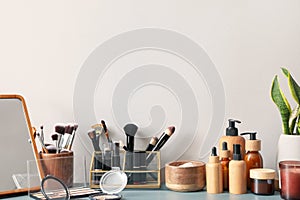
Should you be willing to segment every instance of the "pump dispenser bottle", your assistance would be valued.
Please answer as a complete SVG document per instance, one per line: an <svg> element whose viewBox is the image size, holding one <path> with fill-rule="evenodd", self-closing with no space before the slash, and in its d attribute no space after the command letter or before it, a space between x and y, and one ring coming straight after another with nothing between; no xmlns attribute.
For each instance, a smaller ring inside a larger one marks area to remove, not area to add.
<svg viewBox="0 0 300 200"><path fill-rule="evenodd" d="M227 143L225 142L223 142L222 145L222 150L220 152L220 162L222 167L223 183L223 190L228 191L229 185L229 162L230 162L229 158L230 152L227 147Z"/></svg>
<svg viewBox="0 0 300 200"><path fill-rule="evenodd" d="M212 147L212 152L208 162L206 165L206 181L207 193L215 194L224 192L223 191L223 187L222 172L222 167L219 160L219 156L217 156L216 149L216 147Z"/></svg>
<svg viewBox="0 0 300 200"><path fill-rule="evenodd" d="M241 122L237 120L229 119L229 127L226 128L226 135L221 137L219 141L219 149L222 149L222 143L225 142L227 143L228 151L229 149L230 153L229 159L232 159L233 153L233 144L240 144L241 148L241 154L242 158L244 158L245 152L245 139L238 134L238 130L235 126L235 123L241 123Z"/></svg>
<svg viewBox="0 0 300 200"><path fill-rule="evenodd" d="M263 159L260 153L259 152L261 149L261 140L257 140L256 137L257 132L246 132L248 133L243 133L240 135L250 135L250 140L246 140L246 145L245 147L247 152L244 158L244 159L246 163L247 179L247 187L250 188L250 169L257 168L263 168Z"/></svg>
<svg viewBox="0 0 300 200"><path fill-rule="evenodd" d="M243 194L247 192L247 188L246 169L246 164L241 155L241 148L240 144L234 144L233 147L233 159L230 161L229 166L229 193L236 194Z"/></svg>

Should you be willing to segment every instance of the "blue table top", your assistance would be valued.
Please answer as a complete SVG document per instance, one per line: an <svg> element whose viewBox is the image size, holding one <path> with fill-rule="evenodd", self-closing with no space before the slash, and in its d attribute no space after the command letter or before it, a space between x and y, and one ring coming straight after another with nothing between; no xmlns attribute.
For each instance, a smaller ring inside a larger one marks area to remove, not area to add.
<svg viewBox="0 0 300 200"><path fill-rule="evenodd" d="M177 192L171 191L167 189L163 186L162 189L125 189L125 190L121 192L122 198L124 200L169 200L193 200L197 199L212 200L222 200L226 199L235 200L277 200L281 199L279 193L275 191L275 195L266 196L264 195L256 195L249 192L246 194L238 195L230 194L226 192L219 194L209 194L205 191L193 192ZM8 198L12 200L31 199L27 196L18 196L20 197L16 197ZM82 199L89 199L87 198L79 198Z"/></svg>

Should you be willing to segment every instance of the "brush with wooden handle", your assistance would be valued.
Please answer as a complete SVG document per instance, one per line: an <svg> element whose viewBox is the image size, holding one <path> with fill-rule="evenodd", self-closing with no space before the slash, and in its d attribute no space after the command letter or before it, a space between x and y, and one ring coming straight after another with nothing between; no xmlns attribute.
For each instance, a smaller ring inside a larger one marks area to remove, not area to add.
<svg viewBox="0 0 300 200"><path fill-rule="evenodd" d="M112 143L112 142L109 136L108 130L106 124L104 120L101 120L101 124L104 130L104 132L108 142L111 143Z"/></svg>

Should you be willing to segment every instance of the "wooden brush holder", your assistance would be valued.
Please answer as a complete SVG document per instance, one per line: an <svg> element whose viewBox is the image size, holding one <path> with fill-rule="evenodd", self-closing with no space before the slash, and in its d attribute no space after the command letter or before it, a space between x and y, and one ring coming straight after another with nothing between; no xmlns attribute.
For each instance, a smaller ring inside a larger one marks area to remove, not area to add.
<svg viewBox="0 0 300 200"><path fill-rule="evenodd" d="M39 153L40 160L39 161L41 165L42 169L44 175L51 175L56 177L63 181L68 187L72 187L73 185L73 177L74 157L72 150L71 152L55 153Z"/></svg>

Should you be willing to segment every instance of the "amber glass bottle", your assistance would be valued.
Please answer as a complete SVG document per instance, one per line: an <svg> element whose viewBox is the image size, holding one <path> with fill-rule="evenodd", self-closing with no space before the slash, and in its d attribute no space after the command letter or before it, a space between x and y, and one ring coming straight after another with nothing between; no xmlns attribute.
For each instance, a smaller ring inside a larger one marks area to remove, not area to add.
<svg viewBox="0 0 300 200"><path fill-rule="evenodd" d="M222 167L223 179L223 189L224 191L228 191L229 187L229 162L230 162L229 158L230 152L227 147L227 143L225 142L223 142L222 145L222 150L220 152L220 162Z"/></svg>
<svg viewBox="0 0 300 200"><path fill-rule="evenodd" d="M246 163L247 182L247 186L249 190L251 186L250 179L250 169L259 168L263 168L263 159L260 153L259 152L261 149L261 140L257 140L256 137L256 132L252 132L254 133L243 133L240 135L245 135L249 134L250 136L250 140L246 140L246 152L247 152L244 158L244 160Z"/></svg>

